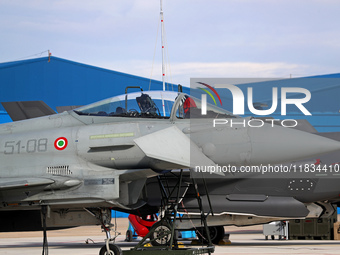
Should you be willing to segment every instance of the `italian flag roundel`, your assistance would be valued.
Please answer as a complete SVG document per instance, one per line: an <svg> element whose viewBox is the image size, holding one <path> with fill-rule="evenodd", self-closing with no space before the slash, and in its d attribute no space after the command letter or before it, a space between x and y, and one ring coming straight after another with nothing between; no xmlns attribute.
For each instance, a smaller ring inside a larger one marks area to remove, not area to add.
<svg viewBox="0 0 340 255"><path fill-rule="evenodd" d="M64 137L60 137L56 139L54 143L55 148L58 150L63 150L67 147L68 143L68 140Z"/></svg>

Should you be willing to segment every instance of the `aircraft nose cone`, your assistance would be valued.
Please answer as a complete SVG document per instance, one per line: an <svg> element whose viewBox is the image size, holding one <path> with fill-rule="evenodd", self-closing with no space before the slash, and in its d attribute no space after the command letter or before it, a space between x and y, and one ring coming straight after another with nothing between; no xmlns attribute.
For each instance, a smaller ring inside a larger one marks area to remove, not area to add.
<svg viewBox="0 0 340 255"><path fill-rule="evenodd" d="M251 142L251 163L254 164L273 163L271 164L290 162L314 157L322 154L340 150L340 142L313 134L289 128L278 126L266 125L260 128L249 128L249 134Z"/></svg>

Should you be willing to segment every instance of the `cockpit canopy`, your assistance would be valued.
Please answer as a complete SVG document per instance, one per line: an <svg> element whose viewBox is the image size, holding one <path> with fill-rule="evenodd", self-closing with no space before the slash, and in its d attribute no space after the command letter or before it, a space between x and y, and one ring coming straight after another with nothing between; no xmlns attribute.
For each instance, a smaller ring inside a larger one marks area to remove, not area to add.
<svg viewBox="0 0 340 255"><path fill-rule="evenodd" d="M140 92L130 93L110 98L85 106L73 110L79 115L96 116L121 117L159 118L169 118L172 116L179 119L194 118L226 118L235 117L229 112L217 107L207 104L207 115L201 115L201 101L198 99L182 93L167 91L142 91Z"/></svg>
<svg viewBox="0 0 340 255"><path fill-rule="evenodd" d="M102 116L138 117L164 118L169 118L171 113L172 108L175 101L179 94L174 92L154 91L147 91L145 92L138 92L121 95L103 100L86 106L81 107L75 110L75 112L81 115Z"/></svg>

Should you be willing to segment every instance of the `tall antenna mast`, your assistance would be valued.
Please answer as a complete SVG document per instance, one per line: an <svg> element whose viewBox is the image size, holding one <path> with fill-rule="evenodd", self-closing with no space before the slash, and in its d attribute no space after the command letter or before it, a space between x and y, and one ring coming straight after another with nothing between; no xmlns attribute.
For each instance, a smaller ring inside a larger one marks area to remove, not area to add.
<svg viewBox="0 0 340 255"><path fill-rule="evenodd" d="M162 54L162 77L163 87L163 91L165 91L165 63L164 65L165 57L164 39L164 21L162 5L162 0L160 0L160 9L161 27L161 36Z"/></svg>
<svg viewBox="0 0 340 255"><path fill-rule="evenodd" d="M161 27L161 35L162 53L162 77L163 87L163 91L165 91L165 63L164 65L165 57L164 40L164 21L162 5L162 0L160 0L160 9ZM163 96L162 95L162 100L163 116L166 116L164 100Z"/></svg>

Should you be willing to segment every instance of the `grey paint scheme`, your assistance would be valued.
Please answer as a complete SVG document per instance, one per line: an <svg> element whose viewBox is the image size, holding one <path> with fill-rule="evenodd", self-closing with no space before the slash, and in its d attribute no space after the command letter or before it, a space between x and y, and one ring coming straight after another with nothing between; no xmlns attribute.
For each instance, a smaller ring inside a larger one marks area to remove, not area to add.
<svg viewBox="0 0 340 255"><path fill-rule="evenodd" d="M203 164L220 164L249 165L288 162L305 158L340 149L339 143L335 141L303 132L280 127L247 128L234 128L226 126L213 127L191 119L177 119L175 110L179 103L180 95L175 103L169 119L122 117L84 116L71 111L59 114L0 125L0 195L1 201L0 210L39 210L41 205L48 205L54 211L67 209L76 211L87 207L114 208L128 211L140 208L147 204L148 198L144 191L147 179L158 175L160 171L191 167ZM68 141L67 149L59 151L53 145L58 137L66 137ZM46 150L41 152L36 148L29 147L29 141L38 142L42 139L47 139ZM287 195L287 191L275 190L273 195L285 197L281 201L290 201L296 194ZM220 186L225 195L239 192L236 190L228 190L228 182L233 181L226 178ZM314 202L327 197L311 194L309 200ZM235 206L231 213L243 213L239 207ZM264 210L257 210L256 215L261 216ZM270 210L263 216L270 216ZM327 196L334 194L333 190ZM258 190L263 186L257 185Z"/></svg>

